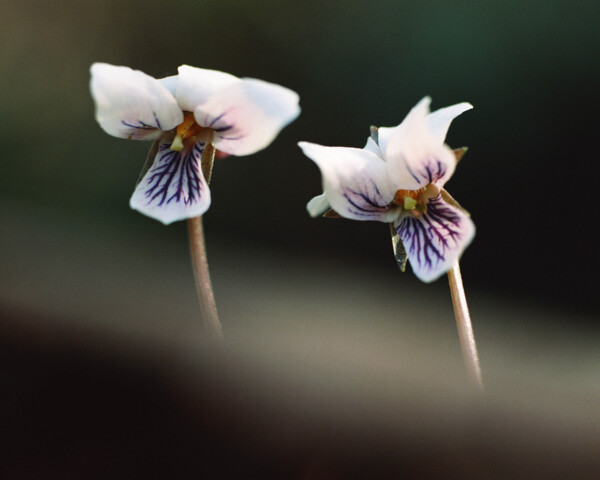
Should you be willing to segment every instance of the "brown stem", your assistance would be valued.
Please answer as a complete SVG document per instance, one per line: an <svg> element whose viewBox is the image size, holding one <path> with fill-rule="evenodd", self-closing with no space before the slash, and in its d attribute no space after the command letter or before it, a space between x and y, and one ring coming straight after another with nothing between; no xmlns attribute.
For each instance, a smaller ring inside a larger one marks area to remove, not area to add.
<svg viewBox="0 0 600 480"><path fill-rule="evenodd" d="M456 319L459 337L463 358L469 379L482 391L483 387L482 375L473 331L458 261L454 265L452 269L448 271L448 277L454 311Z"/></svg>
<svg viewBox="0 0 600 480"><path fill-rule="evenodd" d="M205 327L210 336L218 342L223 341L223 334L221 325L218 317L212 285L209 272L208 265L202 219L202 216L187 219L192 263L197 292L201 308L203 320ZM211 182L210 181L214 159L215 150L212 144L208 143L202 155L201 162L201 169L207 183Z"/></svg>
<svg viewBox="0 0 600 480"><path fill-rule="evenodd" d="M201 215L187 220L189 234L190 248L193 268L197 292L200 304L204 326L211 337L220 342L223 338L222 328L218 318L215 300L209 273L205 244L202 220Z"/></svg>

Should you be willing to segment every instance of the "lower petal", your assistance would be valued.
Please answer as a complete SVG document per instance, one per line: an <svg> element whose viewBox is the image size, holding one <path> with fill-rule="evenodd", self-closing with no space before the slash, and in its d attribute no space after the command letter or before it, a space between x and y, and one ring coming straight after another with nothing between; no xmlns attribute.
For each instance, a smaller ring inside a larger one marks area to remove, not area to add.
<svg viewBox="0 0 600 480"><path fill-rule="evenodd" d="M130 207L165 224L169 224L176 221L199 216L207 211L211 203L210 191L201 170L201 159L205 146L205 141L200 141L190 148L179 151L170 150L171 140L163 138L158 147L158 151L153 163L137 186L130 200Z"/></svg>
<svg viewBox="0 0 600 480"><path fill-rule="evenodd" d="M426 214L418 217L407 214L401 218L396 230L402 241L413 271L418 278L425 282L430 282L436 279L449 270L458 259L463 251L471 241L475 232L474 224L465 212L444 202L439 195L428 202Z"/></svg>

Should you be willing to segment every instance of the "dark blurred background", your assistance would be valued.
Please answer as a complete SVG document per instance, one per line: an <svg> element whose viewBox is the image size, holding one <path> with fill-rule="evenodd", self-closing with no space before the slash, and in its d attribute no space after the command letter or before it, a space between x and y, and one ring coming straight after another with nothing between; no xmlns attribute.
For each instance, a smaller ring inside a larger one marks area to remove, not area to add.
<svg viewBox="0 0 600 480"><path fill-rule="evenodd" d="M547 431L561 438L547 418L575 428L564 415L574 398L583 403L582 422L597 413L599 366L598 294L595 189L591 184L599 175L597 150L600 70L600 3L591 1L334 1L129 0L63 1L5 0L0 19L0 203L2 214L0 310L6 369L7 410L15 445L8 453L11 478L33 478L53 465L66 479L56 445L47 458L25 454L53 443L50 431L62 424L75 438L82 434L70 409L63 407L66 421L49 424L37 441L39 422L22 423L24 418L48 418L33 398L51 398L49 411L61 404L78 380L98 371L107 389L84 384L92 410L103 404L107 390L138 383L144 398L177 392L170 410L187 429L184 434L165 419L163 434L185 440L201 432L220 431L220 421L195 423L192 404L202 386L221 385L209 374L196 376L194 355L180 357L191 343L205 357L187 254L185 223L166 227L129 209L128 201L150 145L107 137L95 122L88 86L90 65L97 61L130 66L157 77L172 75L182 63L285 84L300 94L302 113L269 148L250 157L218 160L211 183L213 203L205 218L208 249L222 321L241 365L292 363L310 402L275 389L269 401L294 398L308 411L332 408L347 393L368 412L382 406L361 396L373 386L355 381L355 398L335 382L355 376L346 359L371 366L362 379L379 378L381 402L407 395L402 406L449 395L444 378L464 380L445 280L424 286L410 272L400 275L393 259L388 229L384 224L308 218L304 204L321 190L319 170L295 145L300 139L328 145L363 146L370 125L395 126L422 96L431 95L433 109L468 100L476 107L455 120L446 142L470 148L446 188L470 211L478 230L461 263L488 384L507 385L503 399L511 399L527 385L537 385L517 406L497 401L513 427L540 398L559 398L519 438L527 445L530 432ZM294 465L287 478L309 471L304 478L346 478L339 466L363 446L351 443L314 463L312 450L283 442L294 455L280 454L275 464ZM296 403L283 402L299 432L330 447L325 438L377 431L365 416L352 432L330 428L331 417L294 416ZM494 445L481 462L447 454L440 463L475 472L514 452ZM267 463L282 434L246 456L246 472ZM91 465L102 465L104 442L75 455L83 472ZM244 435L261 437L269 418L259 395L256 431L246 424ZM462 431L465 447L490 432L486 422ZM165 470L177 464L196 472L178 446L166 456ZM112 397L106 415L136 410L127 388L125 407ZM224 386L216 398L232 409L240 399ZM417 456L411 471L436 477ZM406 371L423 390L401 387ZM123 378L114 380L111 367L127 364ZM448 415L464 420L460 398ZM178 387L162 382L175 372L183 377ZM215 363L215 372L234 368L223 358ZM136 428L153 431L140 412ZM147 450L156 456L166 448L160 441ZM436 460L441 441L424 452ZM214 448L226 460L227 439ZM266 377L279 379L291 373L277 369ZM152 419L163 403L146 406ZM412 444L407 433L396 445ZM376 351L387 360L372 363ZM374 453L361 464L368 471ZM386 464L392 472L403 459ZM140 446L139 459L149 457Z"/></svg>
<svg viewBox="0 0 600 480"><path fill-rule="evenodd" d="M321 191L318 169L294 146L299 139L330 145L363 146L370 125L390 126L397 124L423 95L432 95L434 108L469 100L476 108L455 121L448 138L449 145L471 147L447 189L471 211L478 229L476 240L466 253L462 264L466 277L485 290L588 312L596 311L599 298L591 275L599 265L592 233L596 219L592 181L598 174L595 149L600 69L597 25L600 9L597 2L529 1L474 2L334 1L292 1L280 2L232 1L125 2L108 0L48 3L24 0L4 2L1 37L2 199L60 210L74 219L88 218L179 239L183 225L165 228L128 210L127 202L149 145L108 138L95 123L88 87L90 63L100 61L137 68L158 77L174 74L178 65L185 63L273 81L299 91L303 113L269 149L247 158L232 158L217 164L212 188L215 201L205 219L211 236L293 252L302 251L379 264L384 274L395 275L386 226L314 220L305 215L305 201Z"/></svg>

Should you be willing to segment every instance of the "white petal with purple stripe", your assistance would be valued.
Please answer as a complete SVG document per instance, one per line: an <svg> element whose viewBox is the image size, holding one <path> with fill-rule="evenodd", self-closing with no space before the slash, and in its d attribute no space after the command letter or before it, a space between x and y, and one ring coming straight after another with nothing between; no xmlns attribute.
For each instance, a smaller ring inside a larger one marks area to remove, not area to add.
<svg viewBox="0 0 600 480"><path fill-rule="evenodd" d="M385 129L379 129L380 144L395 188L415 190L423 187L432 182L441 187L450 178L454 171L456 163L455 157L451 150L435 135L430 131L426 121L429 111L430 98L425 96L410 112L400 125L393 129L386 142L382 143L382 139L386 137Z"/></svg>
<svg viewBox="0 0 600 480"><path fill-rule="evenodd" d="M327 147L306 142L298 143L305 155L312 159L319 167L322 173L324 193L327 201L336 212L343 217L358 220L369 220L385 222L392 222L397 218L398 208L388 208L393 198L393 193L388 180L385 162L374 153L363 149L340 147Z"/></svg>
<svg viewBox="0 0 600 480"><path fill-rule="evenodd" d="M474 224L467 215L461 210L444 202L439 195L428 202L426 213L420 217L415 217L408 213L399 219L396 226L396 230L402 241L413 271L418 278L425 282L431 282L449 270L454 264L471 241L475 232Z"/></svg>
<svg viewBox="0 0 600 480"><path fill-rule="evenodd" d="M199 125L210 128L214 130L213 144L217 149L226 153L239 156L252 154L268 146L282 129L299 115L300 109L298 104L299 98L295 92L284 87L259 80L251 79L245 79L228 86L216 92L194 110L196 120Z"/></svg>
<svg viewBox="0 0 600 480"><path fill-rule="evenodd" d="M130 207L165 224L198 216L203 214L208 210L211 200L210 192L201 170L201 157L206 145L205 141L199 141L191 148L180 151L170 150L171 138L165 136L161 141L153 164L137 186L130 201Z"/></svg>
<svg viewBox="0 0 600 480"><path fill-rule="evenodd" d="M101 63L94 63L91 68L91 76L90 89L96 105L96 118L101 127L109 134L121 138L141 140L156 140L162 135L162 131L170 130L183 121L183 114L171 92L157 80L141 71L133 70L128 67L117 66Z"/></svg>

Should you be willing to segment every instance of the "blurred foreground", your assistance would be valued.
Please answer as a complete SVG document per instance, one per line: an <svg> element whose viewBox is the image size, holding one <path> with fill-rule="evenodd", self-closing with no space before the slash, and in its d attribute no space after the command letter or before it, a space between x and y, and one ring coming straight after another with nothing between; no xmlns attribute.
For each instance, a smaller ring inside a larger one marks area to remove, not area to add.
<svg viewBox="0 0 600 480"><path fill-rule="evenodd" d="M330 259L246 249L243 239L233 244L212 243L208 228L208 247L217 300L226 337L226 347L218 351L203 340L183 229L178 249L170 239L138 237L126 230L105 230L91 220L74 226L73 219L3 204L3 224L10 226L0 239L2 270L0 289L0 337L2 364L0 477L4 479L55 478L263 478L304 479L389 478L600 478L600 331L590 329L592 319L570 318L579 331L564 331L566 312L551 312L539 305L515 304L509 299L484 296L465 279L488 392L482 397L470 393L464 375L449 296L443 280L426 287L410 274L385 276L374 267Z"/></svg>

